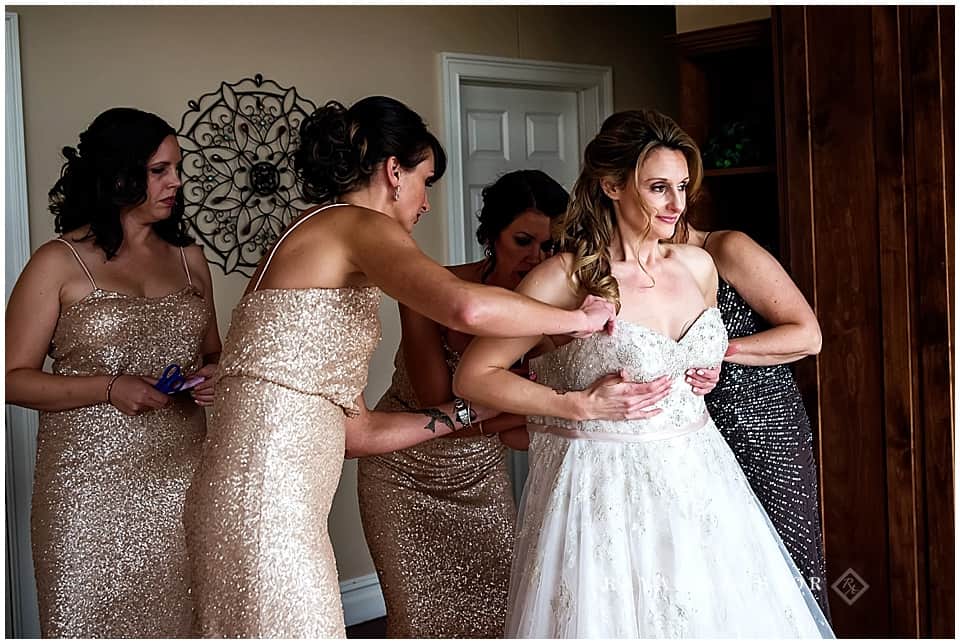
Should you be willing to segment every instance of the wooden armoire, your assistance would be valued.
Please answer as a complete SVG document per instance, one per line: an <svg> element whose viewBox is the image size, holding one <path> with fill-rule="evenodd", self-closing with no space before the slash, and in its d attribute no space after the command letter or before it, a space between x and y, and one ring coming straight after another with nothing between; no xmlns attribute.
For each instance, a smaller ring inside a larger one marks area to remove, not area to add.
<svg viewBox="0 0 960 644"><path fill-rule="evenodd" d="M771 159L747 168L714 172L704 180L710 193L705 218L761 236L774 236L766 245L778 255L817 313L824 339L820 355L797 362L794 369L815 425L827 563L833 623L838 636L953 637L955 592L954 343L954 8L950 6L820 6L772 6L772 19L681 34L674 40L680 60L681 98L680 123L703 147L722 119L730 119L740 100L744 113L773 112L758 120L761 137L769 135Z"/></svg>

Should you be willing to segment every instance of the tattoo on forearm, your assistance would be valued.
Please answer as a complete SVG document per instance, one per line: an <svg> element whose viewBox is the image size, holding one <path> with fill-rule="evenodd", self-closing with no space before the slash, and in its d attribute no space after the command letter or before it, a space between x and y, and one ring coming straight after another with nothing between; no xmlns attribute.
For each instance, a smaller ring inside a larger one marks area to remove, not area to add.
<svg viewBox="0 0 960 644"><path fill-rule="evenodd" d="M430 419L424 427L433 433L436 433L436 424L438 421L449 427L451 431L455 430L454 422L449 416L438 409L433 408L414 410L412 413L422 413Z"/></svg>
<svg viewBox="0 0 960 644"><path fill-rule="evenodd" d="M398 400L410 413L422 414L430 418L424 428L429 430L432 433L436 433L436 424L438 421L450 428L451 432L456 430L453 419L441 410L437 408L414 409L413 406Z"/></svg>

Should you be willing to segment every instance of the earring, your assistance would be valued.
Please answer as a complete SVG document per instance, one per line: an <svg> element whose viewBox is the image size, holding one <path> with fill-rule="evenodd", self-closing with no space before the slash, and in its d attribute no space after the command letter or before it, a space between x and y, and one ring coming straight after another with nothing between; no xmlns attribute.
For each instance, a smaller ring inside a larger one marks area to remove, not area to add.
<svg viewBox="0 0 960 644"><path fill-rule="evenodd" d="M400 197L400 187L401 186L397 185L394 194L394 199L395 201L399 201Z"/></svg>

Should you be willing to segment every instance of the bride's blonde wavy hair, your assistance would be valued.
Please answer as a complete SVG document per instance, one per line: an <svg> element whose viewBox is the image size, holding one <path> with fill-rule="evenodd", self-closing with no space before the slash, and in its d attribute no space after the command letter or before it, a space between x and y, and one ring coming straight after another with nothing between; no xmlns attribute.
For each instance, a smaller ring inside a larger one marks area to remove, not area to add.
<svg viewBox="0 0 960 644"><path fill-rule="evenodd" d="M617 223L612 201L603 191L601 181L606 179L618 186L626 186L630 171L634 174L635 187L639 190L639 170L651 152L660 147L681 152L687 161L689 176L686 192L688 205L698 192L702 177L702 164L699 150L693 139L670 118L654 110L630 110L613 114L604 121L600 131L586 147L582 169L572 191L570 203L565 213L554 220L552 231L561 251L574 254L570 277L572 282L587 292L613 302L619 312L620 298L618 282L611 274L610 246ZM686 232L686 210L681 215L676 226ZM648 220L644 236L649 230L651 213L644 207Z"/></svg>

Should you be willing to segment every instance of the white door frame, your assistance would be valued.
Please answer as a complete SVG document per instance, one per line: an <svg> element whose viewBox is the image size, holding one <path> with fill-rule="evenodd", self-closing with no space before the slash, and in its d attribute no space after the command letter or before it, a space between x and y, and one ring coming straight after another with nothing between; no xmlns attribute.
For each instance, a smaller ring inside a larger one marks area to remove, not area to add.
<svg viewBox="0 0 960 644"><path fill-rule="evenodd" d="M458 264L466 262L467 250L465 244L463 182L460 87L465 82L479 82L498 86L531 87L539 89L556 89L576 92L578 97L579 133L578 150L582 151L586 144L599 130L603 120L613 112L612 67L529 60L446 52L440 54L444 120L444 142L448 158L445 180L447 190L446 239L445 264Z"/></svg>
<svg viewBox="0 0 960 644"><path fill-rule="evenodd" d="M30 541L30 505L36 449L37 412L8 404L5 408L6 435L5 439L6 567L7 596L5 637L40 637ZM18 16L12 13L5 13L5 160L6 166L5 189L5 245L6 297L7 301L15 282L30 256L29 227L19 46Z"/></svg>
<svg viewBox="0 0 960 644"><path fill-rule="evenodd" d="M440 54L444 120L444 142L448 157L448 164L445 176L447 191L446 236L445 263L449 265L465 263L467 252L464 209L468 206L464 203L463 177L461 103L461 85L467 82L477 82L494 86L562 90L576 92L578 104L578 157L582 157L582 150L599 130L603 120L613 112L612 68L608 66L585 65L445 52ZM520 483L527 472L526 453L511 451L510 458L515 498L520 499Z"/></svg>

